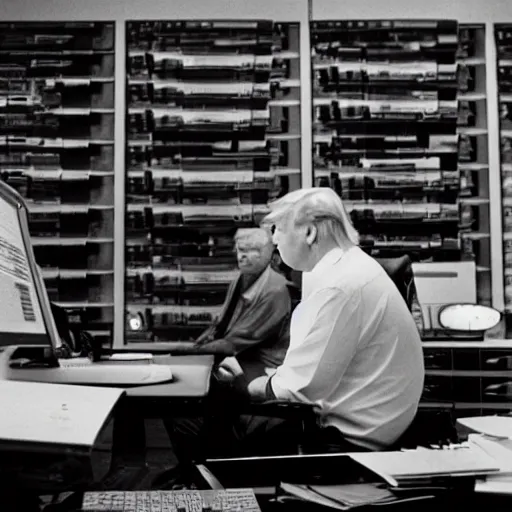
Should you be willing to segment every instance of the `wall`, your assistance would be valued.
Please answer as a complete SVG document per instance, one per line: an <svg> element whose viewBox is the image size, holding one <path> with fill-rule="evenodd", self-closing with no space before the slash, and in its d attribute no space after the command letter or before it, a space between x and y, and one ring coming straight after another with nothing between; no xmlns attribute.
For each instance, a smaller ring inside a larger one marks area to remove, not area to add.
<svg viewBox="0 0 512 512"><path fill-rule="evenodd" d="M312 0L312 13L313 19L327 19L341 17L348 19L354 18L369 19L387 19L416 18L431 19L436 18L455 19L462 23L507 22L512 22L512 2L507 0L384 0Z"/></svg>

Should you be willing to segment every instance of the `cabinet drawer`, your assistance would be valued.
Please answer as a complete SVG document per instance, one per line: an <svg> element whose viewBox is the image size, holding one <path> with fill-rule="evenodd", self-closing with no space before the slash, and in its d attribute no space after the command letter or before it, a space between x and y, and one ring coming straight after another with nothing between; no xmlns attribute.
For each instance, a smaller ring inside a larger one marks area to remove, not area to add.
<svg viewBox="0 0 512 512"><path fill-rule="evenodd" d="M453 370L470 371L477 371L481 369L480 360L480 350L476 349L453 349Z"/></svg>
<svg viewBox="0 0 512 512"><path fill-rule="evenodd" d="M421 399L422 401L441 402L453 401L452 384L452 377L448 376L426 375L423 392Z"/></svg>
<svg viewBox="0 0 512 512"><path fill-rule="evenodd" d="M484 349L480 351L481 365L481 369L484 371L505 371L509 370L512 371L512 350L490 350Z"/></svg>
<svg viewBox="0 0 512 512"><path fill-rule="evenodd" d="M425 368L428 369L451 370L453 365L452 364L452 349L446 349L424 348L424 360Z"/></svg>
<svg viewBox="0 0 512 512"><path fill-rule="evenodd" d="M481 395L483 403L502 402L510 402L512 407L512 376L510 377L481 377Z"/></svg>
<svg viewBox="0 0 512 512"><path fill-rule="evenodd" d="M481 377L463 377L455 376L452 377L453 399L458 402L477 403L481 401Z"/></svg>

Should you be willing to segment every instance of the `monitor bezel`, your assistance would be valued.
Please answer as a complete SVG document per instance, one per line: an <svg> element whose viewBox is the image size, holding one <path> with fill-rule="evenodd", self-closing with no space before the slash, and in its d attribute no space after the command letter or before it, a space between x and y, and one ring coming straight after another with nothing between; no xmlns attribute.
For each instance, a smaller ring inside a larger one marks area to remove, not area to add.
<svg viewBox="0 0 512 512"><path fill-rule="evenodd" d="M17 345L48 345L51 350L51 355L55 357L55 352L63 345L58 335L54 320L51 314L51 309L48 297L42 288L44 283L40 277L36 263L30 237L27 211L28 210L24 200L19 193L2 180L0 180L0 200L6 201L11 207L15 208L20 226L22 239L27 257L27 261L32 277L36 294L38 299L42 316L43 322L46 332L43 334L2 332L0 325L0 337L2 346Z"/></svg>

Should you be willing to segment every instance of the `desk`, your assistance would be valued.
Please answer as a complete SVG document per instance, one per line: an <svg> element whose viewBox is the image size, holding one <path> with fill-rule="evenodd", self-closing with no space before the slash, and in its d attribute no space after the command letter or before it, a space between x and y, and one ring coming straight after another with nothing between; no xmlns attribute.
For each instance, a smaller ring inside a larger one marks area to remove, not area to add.
<svg viewBox="0 0 512 512"><path fill-rule="evenodd" d="M203 399L208 395L211 375L214 359L213 355L194 355L184 356L154 355L154 363L168 365L173 373L173 381L169 383L137 387L127 388L126 397L131 403L135 403L144 408L146 417L161 417L161 407L172 407L202 403Z"/></svg>
<svg viewBox="0 0 512 512"><path fill-rule="evenodd" d="M178 415L191 416L199 416L203 414L204 399L209 395L210 378L214 360L213 355L198 355L182 356L154 355L155 364L165 364L169 365L173 374L173 382L162 384L130 388L126 389L126 395L116 411L114 426L113 445L113 461L117 458L124 460L128 459L135 465L145 463L146 439L144 420L148 418L156 418L161 419Z"/></svg>
<svg viewBox="0 0 512 512"><path fill-rule="evenodd" d="M294 511L292 512L312 511L324 512L329 510L309 503L299 503L295 501L278 506L267 501L275 495L275 488L282 482L338 484L343 483L353 483L360 477L367 481L376 481L375 476L356 463L346 454L319 454L315 455L300 455L235 459L217 459L207 460L204 464L225 488L254 487L263 511L282 512ZM474 492L472 479L460 478L451 490L442 492L436 491L433 499L408 502L385 507L389 510L424 512L439 511L453 512L453 510L477 508L477 510L510 511L512 504L512 496L486 495ZM379 511L379 506L368 506L357 509L361 511Z"/></svg>
<svg viewBox="0 0 512 512"><path fill-rule="evenodd" d="M154 363L168 365L171 369L173 376L173 381L168 383L127 388L125 396L118 405L115 412L113 444L113 461L119 458L130 460L134 465L144 466L146 448L144 419L149 418L163 418L167 416L186 415L194 416L203 414L203 403L208 394L210 387L210 378L214 360L213 355L171 356L167 354L156 354L154 358ZM9 346L0 352L0 379L22 380L22 372L9 369L9 360L17 347ZM47 347L36 347L42 349Z"/></svg>
<svg viewBox="0 0 512 512"><path fill-rule="evenodd" d="M126 392L127 396L134 399L155 400L162 404L186 400L200 400L207 396L209 389L210 377L214 361L214 357L210 355L173 356L164 354L156 354L154 358L154 363L168 365L173 373L173 381L169 383L127 388ZM11 356L18 347L14 346L9 346L0 351L0 379L13 380L23 380L22 374L31 370L10 370L9 363ZM46 347L33 347L42 350ZM109 363L96 363L100 365Z"/></svg>

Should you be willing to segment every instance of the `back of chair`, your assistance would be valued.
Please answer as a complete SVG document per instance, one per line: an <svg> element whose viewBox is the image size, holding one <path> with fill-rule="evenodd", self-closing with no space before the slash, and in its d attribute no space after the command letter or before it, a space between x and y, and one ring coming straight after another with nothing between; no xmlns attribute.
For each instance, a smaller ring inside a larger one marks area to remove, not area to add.
<svg viewBox="0 0 512 512"><path fill-rule="evenodd" d="M411 311L415 292L414 283L414 278L412 270L412 263L410 258L407 254L397 258L375 258L381 265L393 281L397 287L409 308Z"/></svg>
<svg viewBox="0 0 512 512"><path fill-rule="evenodd" d="M423 409L419 408L411 424L396 443L389 450L411 449L421 446L430 448L433 445L439 445L454 444L459 442L459 436L455 424L456 420L452 409Z"/></svg>

